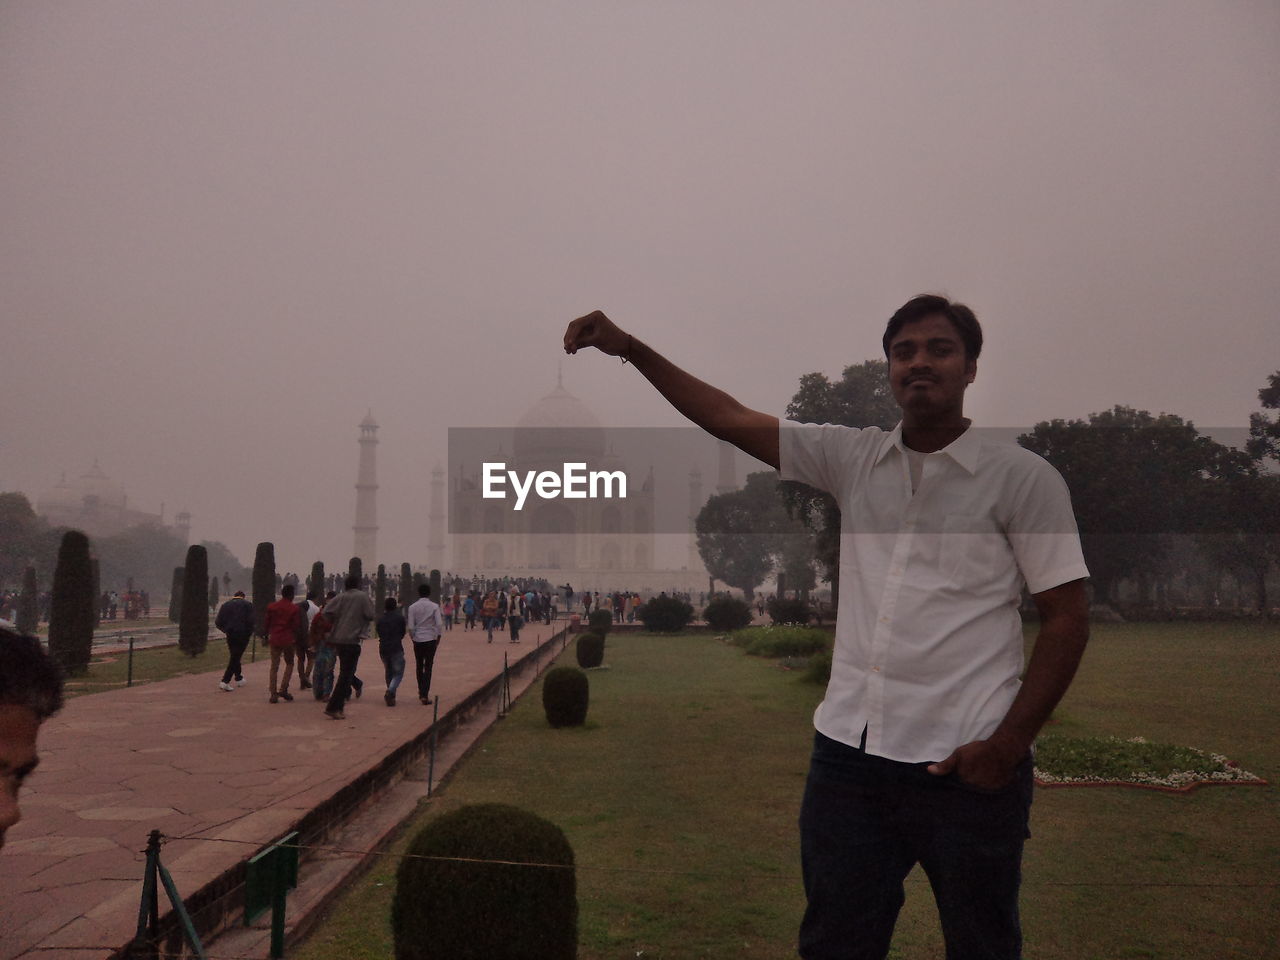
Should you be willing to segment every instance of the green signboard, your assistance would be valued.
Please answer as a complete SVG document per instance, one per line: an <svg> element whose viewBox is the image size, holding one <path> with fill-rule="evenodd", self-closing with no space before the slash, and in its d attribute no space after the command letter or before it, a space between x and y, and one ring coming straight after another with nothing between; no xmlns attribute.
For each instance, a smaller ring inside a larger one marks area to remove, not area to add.
<svg viewBox="0 0 1280 960"><path fill-rule="evenodd" d="M297 887L299 858L296 831L288 834L248 860L245 884L245 925L250 926L268 907L273 910L272 921L271 958L283 957L284 916L286 892Z"/></svg>

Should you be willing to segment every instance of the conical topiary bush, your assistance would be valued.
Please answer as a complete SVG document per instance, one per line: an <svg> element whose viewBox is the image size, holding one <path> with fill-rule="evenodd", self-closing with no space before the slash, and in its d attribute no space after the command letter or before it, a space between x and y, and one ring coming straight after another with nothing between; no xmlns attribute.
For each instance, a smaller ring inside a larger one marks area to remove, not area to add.
<svg viewBox="0 0 1280 960"><path fill-rule="evenodd" d="M589 683L586 674L574 667L564 666L554 668L545 675L542 694L544 710L548 721L552 727L580 726L585 722L589 701Z"/></svg>
<svg viewBox="0 0 1280 960"><path fill-rule="evenodd" d="M577 946L577 906L573 851L560 828L529 812L504 804L468 805L430 821L414 839L398 870L392 915L396 960L574 960Z"/></svg>
<svg viewBox="0 0 1280 960"><path fill-rule="evenodd" d="M605 637L598 633L589 631L579 635L576 644L576 656L579 666L584 669L599 667L603 661L605 642Z"/></svg>

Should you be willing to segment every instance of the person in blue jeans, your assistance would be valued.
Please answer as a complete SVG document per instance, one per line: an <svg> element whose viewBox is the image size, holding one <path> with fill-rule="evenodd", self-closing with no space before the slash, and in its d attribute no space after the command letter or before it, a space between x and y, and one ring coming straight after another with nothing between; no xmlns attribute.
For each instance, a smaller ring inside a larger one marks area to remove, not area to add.
<svg viewBox="0 0 1280 960"><path fill-rule="evenodd" d="M921 863L934 890L949 960L1016 960L1022 955L1018 900L1023 842L1029 835L1033 740L1072 681L1088 640L1087 571L1066 485L1053 466L1024 448L981 434L962 413L965 391L975 379L983 332L971 309L940 296L922 294L895 311L882 334L890 390L903 415L895 429L795 423L749 409L727 394L697 379L597 311L570 322L563 340L568 354L590 346L633 365L675 408L708 432L777 469L782 480L803 482L834 497L840 509L840 598L829 686L814 716L815 741L800 817L802 871L808 904L799 931L799 953L806 960L883 960L888 954L908 872ZM1040 620L1033 653L1023 674L1023 633L1018 608L1024 586L1035 601Z"/></svg>
<svg viewBox="0 0 1280 960"><path fill-rule="evenodd" d="M396 597L387 597L384 604L385 610L376 623L375 629L379 642L379 654L384 666L387 687L384 697L387 706L396 706L396 691L403 677L406 664L403 642L407 628L405 616L398 610Z"/></svg>

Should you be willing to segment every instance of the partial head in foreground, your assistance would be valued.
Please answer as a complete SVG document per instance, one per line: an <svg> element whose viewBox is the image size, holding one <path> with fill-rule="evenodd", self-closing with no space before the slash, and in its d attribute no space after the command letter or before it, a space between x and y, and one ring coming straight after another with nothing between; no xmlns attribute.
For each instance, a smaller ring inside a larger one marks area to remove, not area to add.
<svg viewBox="0 0 1280 960"><path fill-rule="evenodd" d="M36 738L40 724L61 708L63 700L61 672L35 637L21 635L5 626L0 626L0 848L7 830L19 821L18 793L25 779L37 766Z"/></svg>

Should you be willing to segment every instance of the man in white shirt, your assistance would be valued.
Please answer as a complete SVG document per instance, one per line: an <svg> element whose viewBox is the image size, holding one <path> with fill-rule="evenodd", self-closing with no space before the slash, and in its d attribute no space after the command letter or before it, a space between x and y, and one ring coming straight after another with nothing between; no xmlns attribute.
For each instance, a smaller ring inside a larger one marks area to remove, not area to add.
<svg viewBox="0 0 1280 960"><path fill-rule="evenodd" d="M423 583L418 586L419 599L409 606L407 613L407 630L412 639L415 659L415 673L420 702L425 705L430 703L429 694L434 660L443 628L443 619L439 606L430 599L430 584Z"/></svg>
<svg viewBox="0 0 1280 960"><path fill-rule="evenodd" d="M907 873L920 862L933 885L950 960L1021 957L1017 896L1032 792L1031 748L1036 735L1069 685L1087 642L1086 570L1065 484L1052 466L1026 450L980 438L963 415L964 392L974 379L983 334L971 310L940 297L923 295L908 302L891 317L883 337L892 391L904 414L895 431L780 423L683 371L596 311L569 324L563 343L569 354L589 345L634 364L677 409L709 432L780 470L781 478L802 481L833 494L841 509L840 603L830 685L815 715L815 746L801 814L801 849L808 906L800 931L800 954L807 960L879 960L887 955ZM1018 600L1025 582L1041 615L1039 633L1024 677Z"/></svg>

